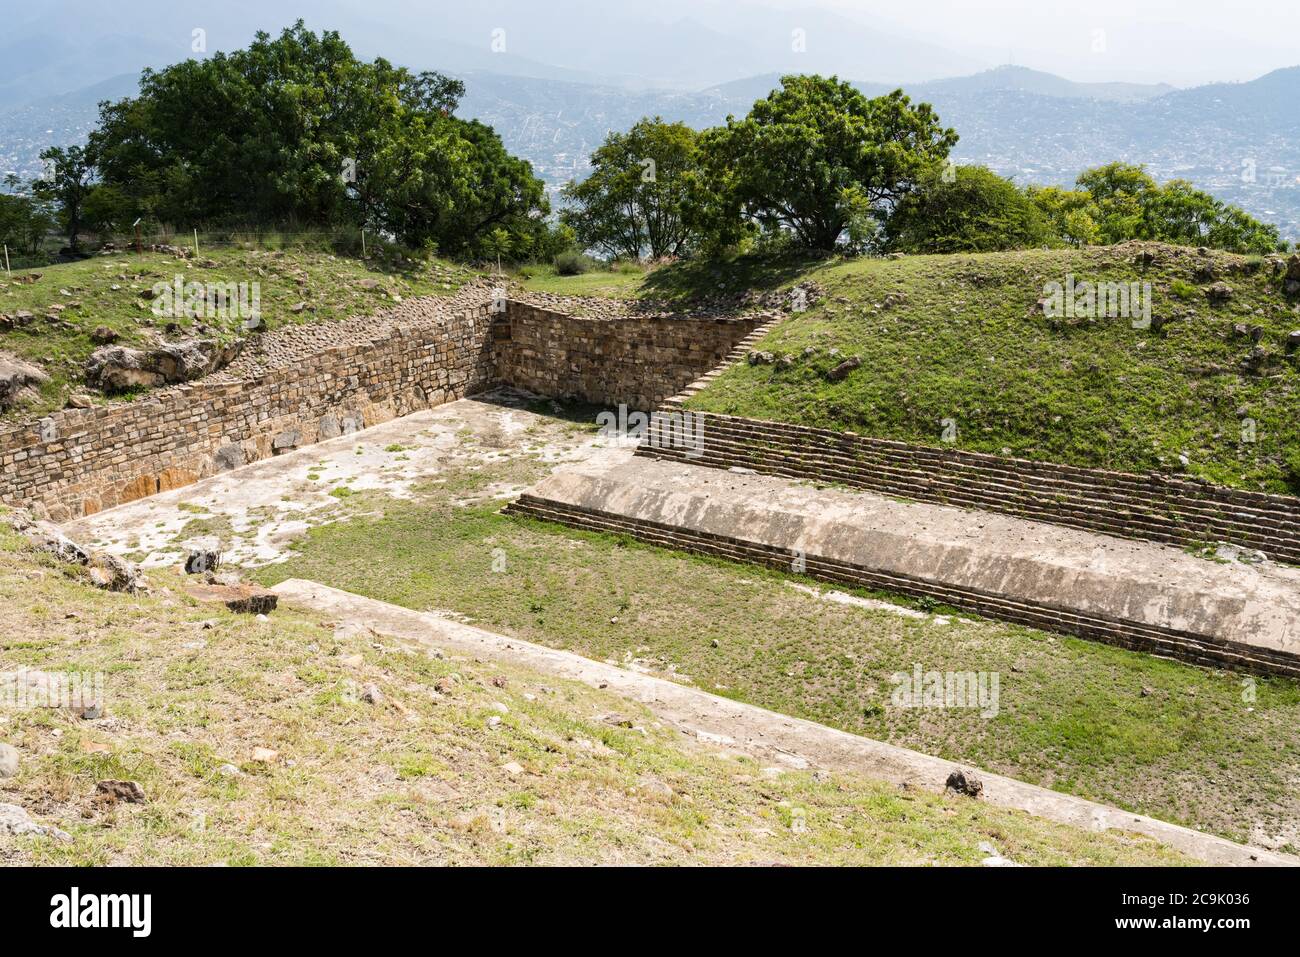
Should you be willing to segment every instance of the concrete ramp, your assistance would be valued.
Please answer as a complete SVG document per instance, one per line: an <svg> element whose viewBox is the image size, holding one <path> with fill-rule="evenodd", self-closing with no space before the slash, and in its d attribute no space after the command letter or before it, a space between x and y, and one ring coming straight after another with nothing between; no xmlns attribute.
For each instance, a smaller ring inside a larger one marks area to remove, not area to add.
<svg viewBox="0 0 1300 957"><path fill-rule="evenodd" d="M504 660L562 678L584 682L646 705L659 719L700 740L794 769L816 767L857 773L903 786L942 793L949 775L956 770L973 771L968 766L714 695L699 689L463 624L304 580L289 579L273 588L284 602L341 620L361 623L380 633L469 656ZM975 770L983 784L982 799L998 806L1016 809L1045 819L1092 831L1112 830L1144 835L1207 863L1223 866L1295 866L1299 861L1292 856L1240 845L1225 839L980 770Z"/></svg>
<svg viewBox="0 0 1300 957"><path fill-rule="evenodd" d="M980 614L1207 665L1300 676L1300 568L1215 561L1153 543L1132 541L1001 515L899 500L768 476L725 471L628 455L557 470L508 510L587 529L622 533L667 547L764 564L829 581L932 598Z"/></svg>

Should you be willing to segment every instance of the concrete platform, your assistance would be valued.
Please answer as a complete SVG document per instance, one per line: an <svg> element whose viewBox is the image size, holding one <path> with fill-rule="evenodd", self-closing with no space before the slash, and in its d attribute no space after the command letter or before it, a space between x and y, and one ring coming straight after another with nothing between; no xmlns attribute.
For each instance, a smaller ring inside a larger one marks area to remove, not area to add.
<svg viewBox="0 0 1300 957"><path fill-rule="evenodd" d="M1208 665L1300 676L1300 569L1268 563L1253 565L1212 560L1153 543L1138 542L1005 516L930 504L906 503L865 492L829 488L768 476L724 471L624 454L560 468L524 495L510 510L589 529L623 532L665 546L771 565L838 582L928 596L978 613Z"/></svg>

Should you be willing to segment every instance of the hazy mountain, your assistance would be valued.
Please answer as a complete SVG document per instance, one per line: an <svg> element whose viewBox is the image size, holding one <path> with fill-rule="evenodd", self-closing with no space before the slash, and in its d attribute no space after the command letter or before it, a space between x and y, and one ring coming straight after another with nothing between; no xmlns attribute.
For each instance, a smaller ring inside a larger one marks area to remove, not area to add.
<svg viewBox="0 0 1300 957"><path fill-rule="evenodd" d="M318 0L305 18L314 30L337 25L361 57L381 56L416 69L437 68L463 77L468 87L460 114L482 119L498 130L509 148L530 160L552 188L585 173L587 157L610 130L625 129L642 116L657 114L701 127L741 114L778 84L782 72L834 72L872 96L902 85L913 98L929 102L962 137L955 154L960 161L983 163L1022 182L1070 184L1082 168L1116 159L1145 163L1161 179L1183 176L1300 236L1300 67L1278 70L1251 81L1175 90L1166 84L1079 82L1017 65L985 69L944 49L825 11L754 8L740 21L727 21L727 3L663 0L652 6L607 4L596 17L585 0L552 0L546 4L483 0L472 5L404 0L365 4L352 0ZM123 12L95 0L67 0L60 4L9 13L0 58L0 170L35 175L41 148L82 140L93 124L98 100L133 94L139 67L188 58L200 29L209 51L246 45L255 29L277 30L294 18L293 6L280 0L231 0L219 6L175 0L139 0L131 6L132 37L122 36Z"/></svg>

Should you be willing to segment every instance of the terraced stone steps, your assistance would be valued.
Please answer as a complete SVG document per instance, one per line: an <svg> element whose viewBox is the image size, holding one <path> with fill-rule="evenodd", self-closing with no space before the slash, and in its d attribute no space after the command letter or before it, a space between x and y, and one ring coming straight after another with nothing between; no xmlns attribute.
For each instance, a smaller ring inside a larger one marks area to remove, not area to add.
<svg viewBox="0 0 1300 957"><path fill-rule="evenodd" d="M927 503L900 503L869 493L810 486L765 475L742 475L638 455L619 462L592 463L558 470L507 508L508 512L589 530L624 534L657 546L755 563L828 581L936 600L973 613L1213 667L1300 677L1300 571L1279 566L1223 565L1149 542L1132 542L989 513L979 514Z"/></svg>

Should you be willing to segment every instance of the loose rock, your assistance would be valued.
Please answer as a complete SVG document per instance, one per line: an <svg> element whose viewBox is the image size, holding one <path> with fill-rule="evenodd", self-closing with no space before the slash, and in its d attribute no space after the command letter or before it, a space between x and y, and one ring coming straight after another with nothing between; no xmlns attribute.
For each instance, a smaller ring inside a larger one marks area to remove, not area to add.
<svg viewBox="0 0 1300 957"><path fill-rule="evenodd" d="M14 747L6 743L0 742L0 779L14 778L17 774L19 765L19 753Z"/></svg>
<svg viewBox="0 0 1300 957"><path fill-rule="evenodd" d="M960 770L955 770L947 777L945 791L978 799L982 795L983 787L982 781L971 772Z"/></svg>

